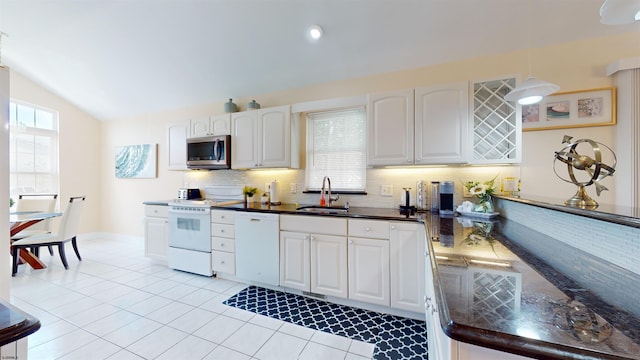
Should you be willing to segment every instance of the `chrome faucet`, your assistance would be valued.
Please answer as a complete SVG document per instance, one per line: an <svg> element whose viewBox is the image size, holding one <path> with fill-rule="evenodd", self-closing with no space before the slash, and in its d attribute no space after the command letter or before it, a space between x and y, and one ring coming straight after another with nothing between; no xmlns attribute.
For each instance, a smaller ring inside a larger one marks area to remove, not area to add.
<svg viewBox="0 0 640 360"><path fill-rule="evenodd" d="M326 201L326 206L331 207L333 202L338 200L339 198L339 193L338 195L337 193L335 198L332 197L331 186L331 182L329 177L325 176L323 179L321 194L322 197L325 193L325 183L328 183L328 197Z"/></svg>

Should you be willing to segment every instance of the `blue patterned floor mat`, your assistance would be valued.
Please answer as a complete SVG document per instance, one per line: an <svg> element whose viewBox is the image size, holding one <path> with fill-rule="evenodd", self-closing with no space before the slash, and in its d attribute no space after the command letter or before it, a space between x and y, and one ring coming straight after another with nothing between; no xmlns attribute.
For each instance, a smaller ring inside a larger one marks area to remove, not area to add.
<svg viewBox="0 0 640 360"><path fill-rule="evenodd" d="M224 304L309 328L370 343L375 344L373 359L379 360L416 359L428 359L427 347L426 326L425 322L331 303L302 296L254 286L250 286L225 301Z"/></svg>

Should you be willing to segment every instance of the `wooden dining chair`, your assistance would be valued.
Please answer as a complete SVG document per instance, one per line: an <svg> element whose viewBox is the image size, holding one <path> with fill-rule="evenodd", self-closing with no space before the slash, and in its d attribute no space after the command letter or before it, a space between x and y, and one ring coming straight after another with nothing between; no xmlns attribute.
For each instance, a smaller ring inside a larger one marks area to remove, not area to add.
<svg viewBox="0 0 640 360"><path fill-rule="evenodd" d="M16 203L16 212L33 211L54 212L58 194L20 194ZM10 238L14 241L35 235L50 233L51 231L51 219L45 219L16 234ZM53 250L51 246L49 246L49 251L52 256L53 254Z"/></svg>
<svg viewBox="0 0 640 360"><path fill-rule="evenodd" d="M78 260L82 260L77 247L77 231L84 205L86 196L80 196L78 197L71 197L65 209L61 218L59 228L57 233L52 233L35 235L14 241L11 245L11 251L13 258L12 276L16 275L18 267L18 257L19 249L34 249L37 256L38 254L38 248L42 246L57 246L60 257L65 269L69 268L65 253L65 243L71 242Z"/></svg>

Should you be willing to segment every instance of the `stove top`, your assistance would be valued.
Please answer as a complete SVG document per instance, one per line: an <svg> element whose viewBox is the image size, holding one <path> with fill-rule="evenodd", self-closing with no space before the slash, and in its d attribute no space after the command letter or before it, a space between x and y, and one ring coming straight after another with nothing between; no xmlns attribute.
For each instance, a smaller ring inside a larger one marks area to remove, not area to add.
<svg viewBox="0 0 640 360"><path fill-rule="evenodd" d="M170 206L179 206L186 207L184 206L195 207L204 207L221 206L237 204L242 203L242 200L230 199L193 199L189 200L181 199L174 199L167 204Z"/></svg>
<svg viewBox="0 0 640 360"><path fill-rule="evenodd" d="M223 206L243 203L244 198L242 185L216 185L212 186L208 186L204 187L204 191L201 193L203 197L199 199L175 199L169 202L169 206L189 207L200 208L209 208L213 206Z"/></svg>

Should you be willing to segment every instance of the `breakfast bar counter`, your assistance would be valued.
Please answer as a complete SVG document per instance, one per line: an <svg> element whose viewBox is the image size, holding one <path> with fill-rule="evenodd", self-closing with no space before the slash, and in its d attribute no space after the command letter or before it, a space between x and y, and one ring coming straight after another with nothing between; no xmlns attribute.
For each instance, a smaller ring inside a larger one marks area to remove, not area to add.
<svg viewBox="0 0 640 360"><path fill-rule="evenodd" d="M437 311L445 334L454 340L534 358L559 359L573 358L586 359L640 359L640 313L636 304L640 294L640 282L637 275L588 255L517 223L501 218L493 220L461 217L440 217L435 215L426 217L429 254L433 276ZM629 284L625 287L611 281L609 296L616 297L616 304L627 304L626 308L611 305L607 298L603 298L567 275L558 271L550 265L552 257L588 272L608 272L611 276Z"/></svg>

